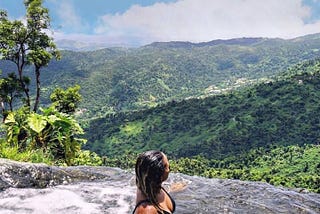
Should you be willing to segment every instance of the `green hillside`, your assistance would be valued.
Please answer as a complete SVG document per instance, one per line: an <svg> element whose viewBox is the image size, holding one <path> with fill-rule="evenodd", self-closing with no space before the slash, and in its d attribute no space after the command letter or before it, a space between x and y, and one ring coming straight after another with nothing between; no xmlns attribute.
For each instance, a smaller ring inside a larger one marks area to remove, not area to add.
<svg viewBox="0 0 320 214"><path fill-rule="evenodd" d="M276 81L272 81L223 94L204 98L197 98L180 101L172 101L167 104L147 110L115 114L110 114L103 118L92 121L86 131L88 140L86 147L100 154L112 157L128 152L138 152L150 149L161 149L172 157L189 157L200 155L210 159L219 159L243 154L251 149L273 145L282 146L312 144L319 143L320 135L320 61L316 60L295 66L287 73Z"/></svg>
<svg viewBox="0 0 320 214"><path fill-rule="evenodd" d="M250 43L245 43L248 39L243 39L233 43L208 43L191 47L182 45L176 47L174 43L165 43L155 44L135 49L107 49L91 52L80 53L70 52L62 60L50 66L48 73L63 71L61 75L53 78L60 85L77 83L81 85L84 102L81 107L88 109L89 115L97 116L109 111L114 111L138 109L169 101L173 99L180 100L187 97L213 94L218 90L228 88L262 78L274 76L283 70L301 61L314 58L319 56L320 44L319 34L307 39L286 40L260 39ZM54 65L62 65L66 66L71 63L75 63L68 69L57 69ZM51 80L44 75L43 79ZM52 81L47 83L52 86ZM239 84L239 78L243 78ZM173 45L168 47L167 44Z"/></svg>
<svg viewBox="0 0 320 214"><path fill-rule="evenodd" d="M261 148L252 149L243 155L226 158L222 160L209 160L199 156L192 158L179 158L181 159L171 161L171 170L183 173L208 177L215 177L246 180L267 182L273 185L297 188L300 192L304 189L315 192L320 193L320 145L310 145L298 146L294 146Z"/></svg>
<svg viewBox="0 0 320 214"><path fill-rule="evenodd" d="M254 82L260 79L271 78L295 64L302 61L319 57L320 43L320 34L289 40L258 38L244 38L228 40L217 40L205 43L172 42L164 43L155 43L139 48L112 48L88 52L82 52L62 51L62 59L58 61L52 61L49 66L41 72L41 81L43 98L48 98L53 89L58 86L66 88L74 84L80 84L83 97L81 108L85 109L84 118L99 117L111 112L140 109L146 107L150 107L173 100L180 100L190 97L205 96L219 93L224 90ZM0 68L3 72L12 71L11 66L0 64ZM48 103L43 99L42 104Z"/></svg>

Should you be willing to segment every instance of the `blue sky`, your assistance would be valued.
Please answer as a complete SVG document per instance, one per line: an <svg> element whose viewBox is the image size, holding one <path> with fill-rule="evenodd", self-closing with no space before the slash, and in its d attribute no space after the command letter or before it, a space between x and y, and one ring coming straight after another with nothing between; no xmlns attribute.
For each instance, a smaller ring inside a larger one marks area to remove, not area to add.
<svg viewBox="0 0 320 214"><path fill-rule="evenodd" d="M199 42L240 37L251 37L290 38L320 32L320 0L200 0L44 0L44 6L49 9L52 22L53 38L58 39L68 39L86 42L105 43L111 46L137 46L146 44L156 41L184 41ZM25 12L23 0L0 0L0 8L7 10L11 19L23 19Z"/></svg>

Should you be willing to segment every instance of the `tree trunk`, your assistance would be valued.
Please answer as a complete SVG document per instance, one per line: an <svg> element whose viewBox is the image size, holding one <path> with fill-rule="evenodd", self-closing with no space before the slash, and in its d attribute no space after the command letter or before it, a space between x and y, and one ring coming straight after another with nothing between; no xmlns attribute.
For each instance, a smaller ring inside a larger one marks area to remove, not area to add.
<svg viewBox="0 0 320 214"><path fill-rule="evenodd" d="M38 66L35 67L36 83L36 95L35 102L33 110L35 113L38 109L39 102L40 96L40 67Z"/></svg>
<svg viewBox="0 0 320 214"><path fill-rule="evenodd" d="M24 84L23 75L23 70L25 63L25 58L24 53L25 51L23 47L23 44L19 44L21 45L21 61L20 63L20 58L18 58L17 65L18 67L19 79L21 86L23 89L26 96L26 103L29 108L30 108L31 105L30 102L29 90L25 83Z"/></svg>
<svg viewBox="0 0 320 214"><path fill-rule="evenodd" d="M5 111L5 106L3 101L1 99L0 105L1 103L1 109L3 118L2 122L4 123L6 118Z"/></svg>

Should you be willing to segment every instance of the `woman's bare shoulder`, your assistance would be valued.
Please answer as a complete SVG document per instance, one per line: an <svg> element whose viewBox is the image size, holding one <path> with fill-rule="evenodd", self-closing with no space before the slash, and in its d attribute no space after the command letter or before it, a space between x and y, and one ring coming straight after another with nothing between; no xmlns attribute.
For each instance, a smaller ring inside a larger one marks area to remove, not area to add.
<svg viewBox="0 0 320 214"><path fill-rule="evenodd" d="M157 214L157 210L153 205L149 204L143 204L141 205L136 209L135 214Z"/></svg>

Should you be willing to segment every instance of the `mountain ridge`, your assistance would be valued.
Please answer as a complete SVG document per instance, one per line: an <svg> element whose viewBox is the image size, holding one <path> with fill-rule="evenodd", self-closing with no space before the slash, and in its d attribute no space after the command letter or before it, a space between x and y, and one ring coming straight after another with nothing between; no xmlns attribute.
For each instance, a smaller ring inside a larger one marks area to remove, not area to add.
<svg viewBox="0 0 320 214"><path fill-rule="evenodd" d="M53 62L43 72L44 85L53 85L53 80L57 81L62 85L79 84L82 88L82 93L86 102L80 106L87 109L91 115L99 115L101 110L109 111L133 110L152 106L175 99L179 100L184 98L211 94L211 91L219 91L237 86L240 79L244 80L243 85L262 78L269 78L285 70L294 64L320 56L320 39L310 39L316 36L311 36L307 39L303 38L298 41L270 39L249 39L250 45L230 45L222 44L210 46L201 46L190 49L180 48L167 48L143 47L130 49L110 48L87 52L63 52L63 59L59 62ZM52 78L49 74L58 74L56 78ZM61 69L54 66L63 66ZM100 102L94 101L93 97ZM62 74L59 70L65 71ZM238 40L229 40L234 42Z"/></svg>
<svg viewBox="0 0 320 214"><path fill-rule="evenodd" d="M242 154L253 148L275 145L281 146L311 144L317 143L320 134L317 130L319 109L320 97L318 90L320 83L320 61L316 60L308 63L301 64L291 69L288 75L294 75L290 77L284 77L277 80L246 87L224 94L203 98L195 98L178 102L174 101L147 110L134 112L121 112L117 114L110 114L103 118L92 120L86 131L88 142L85 147L101 155L112 156L120 155L126 152L137 152L157 148L176 158L201 155L206 157L219 159Z"/></svg>
<svg viewBox="0 0 320 214"><path fill-rule="evenodd" d="M191 42L176 41L164 42L156 42L143 46L144 47L155 47L162 48L160 47L167 48L183 48L202 47L207 46L226 45L249 45L247 46L253 45L266 40L271 40L269 39L260 37L254 38L256 37L245 37L241 38L227 39L223 40L224 39L211 40L213 41L195 43Z"/></svg>
<svg viewBox="0 0 320 214"><path fill-rule="evenodd" d="M156 48L151 46L135 48L108 48L86 52L62 51L62 59L58 61L52 60L48 67L44 68L41 73L42 96L41 105L49 105L49 94L57 87L66 88L75 84L80 85L84 102L80 103L80 108L84 111L83 118L99 117L111 112L137 110L147 108L173 100L181 100L191 97L208 96L254 82L273 78L295 64L315 58L320 56L320 42L319 33L294 40L284 40L259 38L255 39L240 39L243 44L231 45L223 44L207 46L201 44L199 47L183 48L184 43L178 43L181 47ZM4 76L15 69L13 64L5 63L1 60L0 67ZM239 39L229 40L229 43L237 43ZM34 90L32 85L29 90ZM31 70L28 74L33 75Z"/></svg>
<svg viewBox="0 0 320 214"><path fill-rule="evenodd" d="M280 38L258 37L241 37L226 39L215 39L208 41L199 42L183 41L166 41L152 42L152 43L139 46L130 46L123 44L109 44L105 42L82 42L74 40L68 39L60 39L56 41L58 48L62 50L81 51L93 51L106 48L132 48L155 47L169 47L173 48L173 47L177 48L182 47L186 48L197 47L209 46L220 45L251 45L268 40L283 41L297 41L303 39L312 39L320 37L320 33L313 33L315 34L310 34L288 39Z"/></svg>

